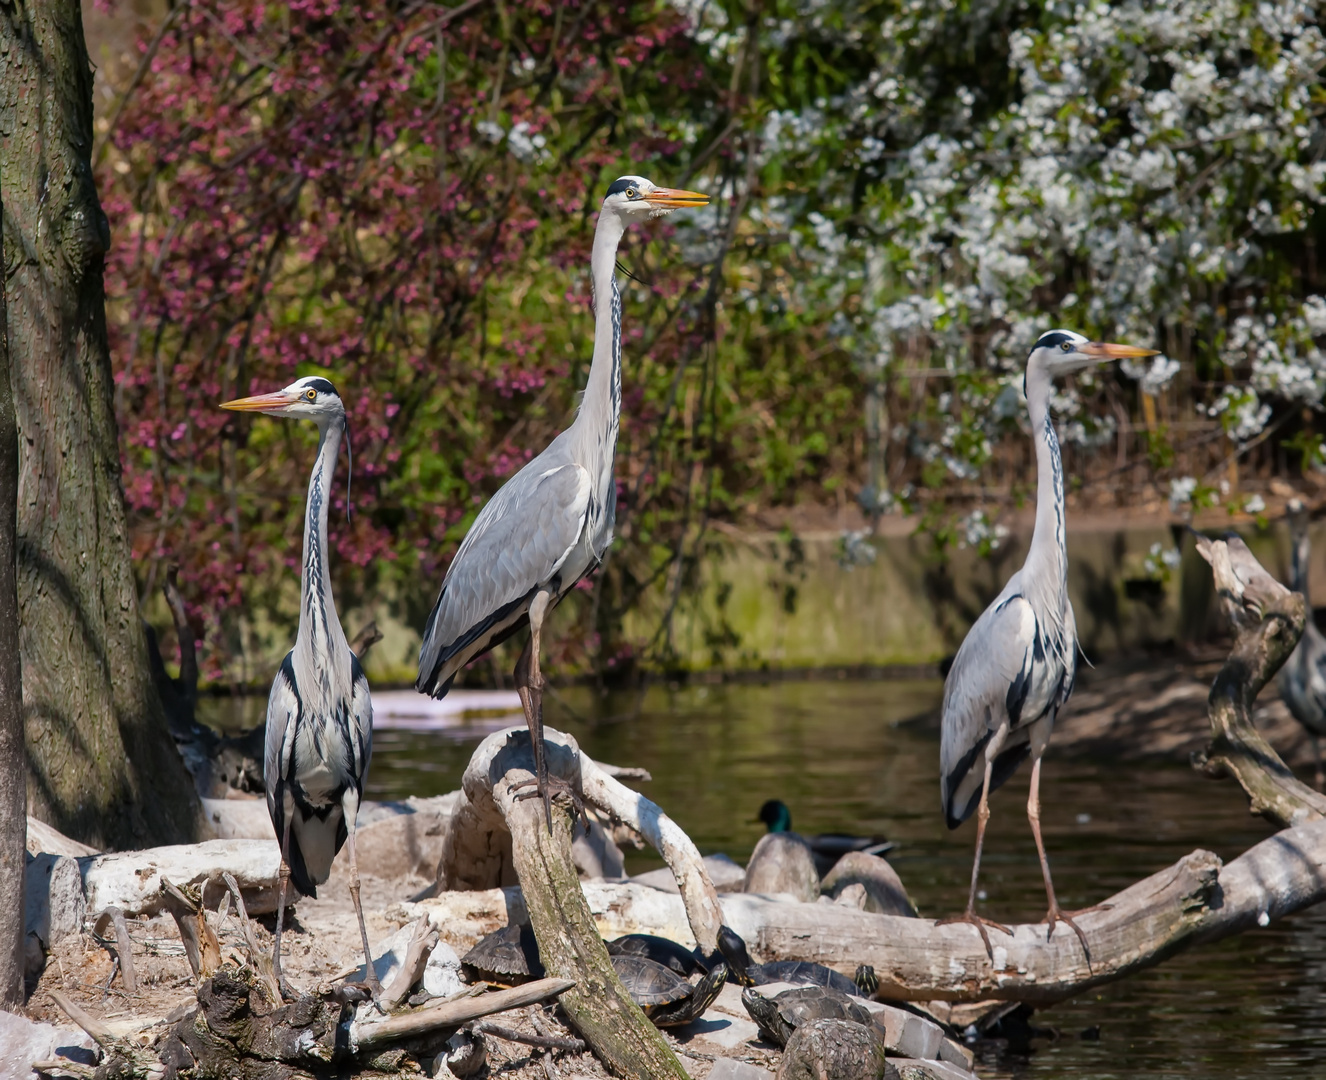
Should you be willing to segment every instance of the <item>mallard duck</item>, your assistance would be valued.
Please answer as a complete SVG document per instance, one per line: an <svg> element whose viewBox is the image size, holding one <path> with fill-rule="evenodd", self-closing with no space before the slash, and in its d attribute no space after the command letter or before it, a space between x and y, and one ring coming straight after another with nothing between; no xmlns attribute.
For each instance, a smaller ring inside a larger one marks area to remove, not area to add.
<svg viewBox="0 0 1326 1080"><path fill-rule="evenodd" d="M809 836L793 833L791 810L780 799L770 799L763 804L759 811L758 820L766 824L768 833L784 833L796 835L808 845L822 878L844 854L857 851L882 856L896 845L880 837L868 837L837 833L827 833Z"/></svg>

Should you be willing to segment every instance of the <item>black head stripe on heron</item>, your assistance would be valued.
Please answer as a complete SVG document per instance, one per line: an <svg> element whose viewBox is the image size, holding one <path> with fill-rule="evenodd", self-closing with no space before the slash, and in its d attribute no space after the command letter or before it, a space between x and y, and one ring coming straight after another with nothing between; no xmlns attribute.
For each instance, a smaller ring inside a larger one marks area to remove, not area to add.
<svg viewBox="0 0 1326 1080"><path fill-rule="evenodd" d="M1154 355L1155 350L1095 342L1071 331L1055 330L1040 336L1028 359L1024 384L1036 452L1038 483L1035 528L1026 561L974 624L962 643L945 680L941 732L941 800L948 826L954 829L975 812L979 819L968 904L964 914L944 922L963 921L975 924L992 958L993 953L985 925L1007 929L975 914L977 884L990 796L1029 755L1033 762L1028 817L1037 845L1049 907L1046 920L1051 934L1057 921L1068 922L1086 948L1086 936L1057 905L1039 825L1040 766L1058 710L1072 693L1078 647L1074 615L1068 595L1063 466L1049 407L1053 376L1113 359Z"/></svg>
<svg viewBox="0 0 1326 1080"><path fill-rule="evenodd" d="M596 324L592 362L580 408L573 423L510 479L480 511L449 567L426 626L420 651L416 689L440 699L447 693L458 673L469 663L528 625L531 634L515 668L515 681L524 709L535 755L535 792L544 799L546 817L551 830L551 789L568 790L566 783L549 778L543 752L542 691L545 684L540 668L540 639L545 617L576 584L598 566L612 538L616 499L614 464L621 400L621 300L614 272L618 245L629 223L683 207L704 205L708 197L692 192L661 188L642 177L627 175L609 185L596 228L590 261Z"/></svg>
<svg viewBox="0 0 1326 1080"><path fill-rule="evenodd" d="M311 898L330 875L333 859L343 845L349 846L350 888L359 922L370 984L376 997L381 989L374 974L360 898L355 843L355 824L371 756L372 712L368 682L343 633L332 594L329 567L328 518L338 451L347 429L343 402L328 379L308 376L276 392L223 403L222 408L316 421L321 437L309 484L305 518L299 625L294 645L281 665L270 691L265 738L264 775L268 809L282 853L273 967L282 986L280 947L287 883Z"/></svg>
<svg viewBox="0 0 1326 1080"><path fill-rule="evenodd" d="M1309 615L1299 642L1278 673L1277 688L1290 712L1308 732L1314 755L1316 788L1321 789L1324 781L1320 740L1326 733L1326 637L1316 624L1309 605ZM1309 515L1306 507L1299 499L1292 499L1286 508L1292 543L1292 554L1290 588L1309 598L1308 566L1310 556Z"/></svg>

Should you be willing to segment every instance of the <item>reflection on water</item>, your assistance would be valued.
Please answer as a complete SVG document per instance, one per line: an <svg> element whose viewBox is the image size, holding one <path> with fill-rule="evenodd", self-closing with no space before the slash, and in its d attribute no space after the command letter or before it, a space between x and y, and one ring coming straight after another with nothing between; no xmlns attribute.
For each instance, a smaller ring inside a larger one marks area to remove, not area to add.
<svg viewBox="0 0 1326 1080"><path fill-rule="evenodd" d="M938 681L782 683L617 693L601 698L587 689L566 691L547 703L547 723L571 731L593 757L616 764L644 766L654 778L641 788L681 824L704 852L724 851L743 862L764 830L754 816L765 798L783 798L799 830L880 833L900 843L890 857L922 914L933 916L960 911L969 878L974 822L950 834L939 806L937 732L910 719L935 708L942 690ZM1326 1076L1326 1014L1320 990L1326 977L1326 913L1316 911L1174 958L1160 967L1038 1014L1036 1023L1060 1029L1060 1040L1038 1040L1029 1059L989 1058L979 1068L985 1077L1164 1078L1254 1078L1272 1075ZM1061 904L1086 907L1201 846L1228 860L1269 834L1233 781L1210 782L1182 765L1124 766L1108 760L1056 758L1052 745L1042 777L1042 823ZM983 867L984 913L1003 921L1040 919L1046 904L1025 813L1026 769L994 796ZM376 732L368 797L380 799L454 791L481 732L468 739L405 731ZM649 853L627 854L632 873L662 864ZM1083 1041L1077 1034L1098 1024L1100 1041Z"/></svg>

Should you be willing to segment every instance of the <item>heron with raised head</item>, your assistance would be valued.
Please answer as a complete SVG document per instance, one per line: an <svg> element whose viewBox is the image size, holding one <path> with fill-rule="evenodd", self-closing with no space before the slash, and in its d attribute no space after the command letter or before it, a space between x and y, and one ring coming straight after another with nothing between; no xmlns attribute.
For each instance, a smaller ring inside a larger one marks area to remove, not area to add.
<svg viewBox="0 0 1326 1080"><path fill-rule="evenodd" d="M616 500L614 465L621 401L621 299L615 275L617 248L628 224L681 209L706 205L709 197L695 192L659 187L640 176L623 176L609 186L598 219L591 254L595 332L592 360L582 401L573 423L499 489L478 515L450 565L423 635L416 689L437 698L445 696L461 668L528 625L531 634L515 666L514 678L529 728L536 765L535 791L521 794L542 796L550 830L552 792L566 791L578 802L564 781L549 777L543 751L542 691L545 685L539 662L542 627L550 611L583 578L599 565L612 539Z"/></svg>
<svg viewBox="0 0 1326 1080"><path fill-rule="evenodd" d="M319 430L319 446L308 489L304 532L299 625L294 646L283 660L270 690L265 737L264 774L267 804L281 852L273 967L284 994L287 990L281 971L281 935L288 883L305 896L317 897L316 887L328 880L335 855L348 843L351 896L359 922L369 984L376 1000L382 990L374 972L362 907L355 849L356 820L371 757L372 709L368 683L358 659L349 646L337 614L330 581L327 533L331 492L339 450L348 429L343 401L329 379L302 377L280 391L225 402L221 408L315 421Z"/></svg>
<svg viewBox="0 0 1326 1080"><path fill-rule="evenodd" d="M977 928L991 958L993 954L986 924L1011 934L1008 928L976 914L975 905L982 848L989 815L989 797L1029 755L1033 760L1027 815L1037 847L1049 906L1046 918L1050 935L1059 920L1073 927L1086 951L1086 936L1056 900L1040 828L1040 768L1057 713L1072 692L1078 647L1073 609L1068 594L1063 470L1059 445L1049 408L1053 377L1102 362L1155 355L1156 350L1096 342L1064 329L1043 334L1035 343L1027 362L1024 384L1037 460L1038 488L1034 530L1026 560L973 625L959 648L945 681L942 711L940 793L948 827L954 829L976 812L978 823L969 897L965 913L940 922L969 922Z"/></svg>
<svg viewBox="0 0 1326 1080"><path fill-rule="evenodd" d="M1281 696L1291 713L1307 731L1313 749L1315 764L1314 784L1320 791L1324 779L1320 740L1326 733L1326 637L1317 626L1312 614L1308 576L1310 550L1308 511L1302 501L1296 498L1287 503L1287 512L1292 544L1290 587L1303 595L1308 606L1308 616L1299 643L1278 673L1277 684Z"/></svg>

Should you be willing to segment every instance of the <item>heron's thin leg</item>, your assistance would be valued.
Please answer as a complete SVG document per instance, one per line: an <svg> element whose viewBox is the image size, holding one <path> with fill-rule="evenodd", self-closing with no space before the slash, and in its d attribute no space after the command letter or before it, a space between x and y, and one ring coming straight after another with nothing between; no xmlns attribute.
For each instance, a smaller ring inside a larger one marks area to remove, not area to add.
<svg viewBox="0 0 1326 1080"><path fill-rule="evenodd" d="M289 812L285 816L281 846L281 856L279 872L278 907L274 937L273 970L282 997L291 996L282 972L281 961L281 942L286 895L291 873L288 862L288 856L291 825L291 816Z"/></svg>
<svg viewBox="0 0 1326 1080"><path fill-rule="evenodd" d="M1049 906L1046 919L1048 925L1047 941L1052 934L1057 921L1062 921L1072 928L1079 939L1089 964L1090 960L1089 948L1085 934L1069 914L1062 911L1058 905L1053 886L1047 857L1040 829L1040 815L1039 786L1041 757L1037 756L1033 764L1027 810L1028 818L1037 847Z"/></svg>
<svg viewBox="0 0 1326 1080"><path fill-rule="evenodd" d="M1324 782L1326 782L1326 776L1323 771L1323 763L1319 737L1314 733L1310 733L1310 738L1313 750L1315 762L1315 772L1314 783L1317 790L1322 790Z"/></svg>
<svg viewBox="0 0 1326 1080"><path fill-rule="evenodd" d="M517 798L542 797L549 831L551 832L551 799L554 791L564 791L569 795L583 818L584 814L583 803L570 784L562 779L548 776L545 751L542 706L542 693L545 683L539 665L540 640L542 622L551 606L552 594L540 591L531 603L529 615L531 628L531 636L515 667L514 680L523 705L530 733L535 762L536 776L534 781L535 791L517 796ZM530 786L526 783L515 786Z"/></svg>
<svg viewBox="0 0 1326 1080"><path fill-rule="evenodd" d="M355 844L356 834L357 798L354 802L355 816L350 815L348 805L346 816L348 828L347 835L347 844L350 867L350 880L349 887L358 920L366 967L366 981L376 1002L381 997L382 987L375 971L364 917L360 897L360 881L357 865L356 848Z"/></svg>
<svg viewBox="0 0 1326 1080"><path fill-rule="evenodd" d="M977 817L977 836L968 903L962 915L937 920L936 926L968 921L978 929L988 955L993 962L993 949L985 927L991 926L1012 937L1012 930L1001 924L981 917L974 911L984 835L990 815L988 798L992 775L993 759L987 756L980 802Z"/></svg>

